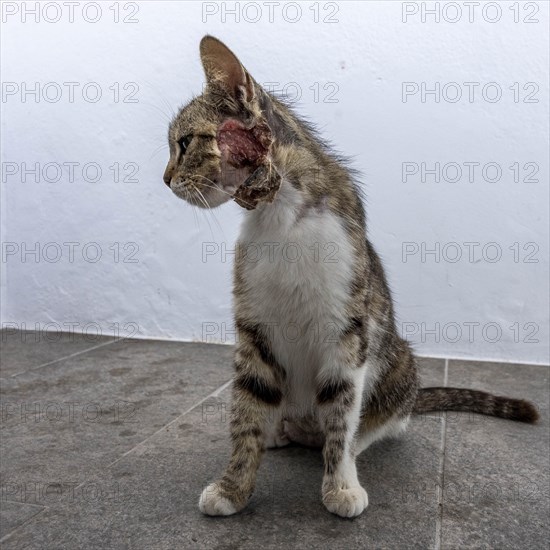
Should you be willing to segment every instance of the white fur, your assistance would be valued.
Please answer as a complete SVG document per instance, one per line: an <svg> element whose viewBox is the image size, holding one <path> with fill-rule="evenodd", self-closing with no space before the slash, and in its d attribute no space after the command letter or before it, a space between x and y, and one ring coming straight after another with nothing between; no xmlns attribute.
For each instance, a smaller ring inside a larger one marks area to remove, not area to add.
<svg viewBox="0 0 550 550"><path fill-rule="evenodd" d="M317 407L316 392L319 384L346 368L345 350L337 344L337 336L349 321L346 313L355 254L341 220L321 203L315 208L304 209L302 195L284 180L273 205L260 204L255 210L248 212L239 237L239 245L245 254L242 276L247 289L246 299L238 303L237 315L241 315L251 322L270 327L268 337L270 348L287 373L283 402L267 426L266 447L279 447L289 443L293 418L298 421L294 429L301 438L299 420L306 416L314 427L318 424L319 430L312 430L311 443L317 443L325 421L330 421L330 406ZM368 495L359 483L354 457L377 439L403 431L407 423L402 420L391 422L372 433L362 435L358 442L353 441L359 424L363 391L370 393L380 367L368 359L364 365L351 371L356 398L346 420L348 426L343 458L334 474L323 479L323 502L329 511L343 517L358 516L368 506ZM228 515L237 512L233 504L221 496L216 485L212 484L204 490L200 500L200 510L209 515ZM375 337L379 328L371 322L368 329ZM349 378L350 370L344 374Z"/></svg>
<svg viewBox="0 0 550 550"><path fill-rule="evenodd" d="M373 442L390 437L397 437L403 433L406 429L410 419L410 415L405 418L395 418L388 421L378 429L362 434L359 438L356 445L356 454L360 453L370 446Z"/></svg>
<svg viewBox="0 0 550 550"><path fill-rule="evenodd" d="M327 361L335 347L335 329L345 327L348 321L344 310L348 299L354 256L353 249L339 217L325 209L310 209L303 216L300 193L284 180L277 198L272 205L262 205L249 213L242 228L239 243L245 249L253 252L245 262L243 276L249 290L246 315L251 321L270 325L270 347L275 356L286 368L288 385L284 404L284 416L291 417L315 413L315 392L321 369L337 368L338 364Z"/></svg>
<svg viewBox="0 0 550 550"><path fill-rule="evenodd" d="M318 418L321 426L324 420L316 405L316 390L321 383L346 367L345 351L337 343L337 337L349 321L346 310L353 271L354 251L340 218L321 205L317 208L303 209L300 193L287 182L284 182L273 205L262 205L250 213L243 226L239 243L246 250L254 250L256 254L245 261L243 275L248 291L246 310L247 319L271 327L269 337L271 351L287 371L287 386L280 414L284 418L298 418L305 415ZM324 484L323 501L328 510L343 517L352 517L361 513L368 504L367 494L358 481L354 458L352 454L353 438L359 423L361 400L365 377L365 367L353 370L353 382L356 395L355 406L347 415L348 429L343 460L334 476ZM280 437L279 420L268 435L267 446L279 446L289 440L285 437Z"/></svg>
<svg viewBox="0 0 550 550"><path fill-rule="evenodd" d="M340 489L328 492L323 495L323 501L328 511L342 517L346 517L350 518L360 515L368 505L368 496L366 491L359 485L346 489Z"/></svg>
<svg viewBox="0 0 550 550"><path fill-rule="evenodd" d="M212 483L203 490L199 502L199 508L202 513L212 516L229 515L235 514L238 511L231 501L221 495L217 484Z"/></svg>

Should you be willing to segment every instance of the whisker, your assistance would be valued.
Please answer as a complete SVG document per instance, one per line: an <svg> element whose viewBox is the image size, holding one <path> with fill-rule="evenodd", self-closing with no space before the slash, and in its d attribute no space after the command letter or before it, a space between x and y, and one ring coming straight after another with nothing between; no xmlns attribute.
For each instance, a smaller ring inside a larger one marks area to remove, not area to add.
<svg viewBox="0 0 550 550"><path fill-rule="evenodd" d="M234 198L233 194L226 191L222 188L221 187L216 185L213 181L205 177L197 174L196 177L200 177L204 179L213 184L214 185L208 185L201 182L201 184L208 188L212 188L220 191L228 195L232 198ZM252 204L242 200L240 201L249 206L253 207L253 205Z"/></svg>
<svg viewBox="0 0 550 550"><path fill-rule="evenodd" d="M143 81L153 92L156 98L160 99L171 114L173 119L176 115L174 109L164 94L155 84L148 80Z"/></svg>
<svg viewBox="0 0 550 550"><path fill-rule="evenodd" d="M363 227L356 220L343 210L332 205L330 208L332 211L340 215L345 221L358 230L362 233L364 232ZM226 191L220 187L216 185L213 181L206 177L196 173L196 177L199 177L214 185L208 185L202 181L201 184L208 188L213 188L222 192L228 195L233 198L233 194ZM290 207L296 210L296 204L293 203L282 194L278 194L277 199L285 203ZM241 201L250 206L254 206L253 204L243 201ZM283 179L284 179L284 175L281 175Z"/></svg>
<svg viewBox="0 0 550 550"><path fill-rule="evenodd" d="M205 186L203 187L214 189L222 192L223 193L228 195L233 198L234 195L232 194L220 187L215 184L211 185L206 184L202 182L201 181L201 185Z"/></svg>
<svg viewBox="0 0 550 550"><path fill-rule="evenodd" d="M213 214L212 208L210 206L206 198L201 191L197 188L196 189L199 194L203 199L205 204L207 205L209 213L211 214L215 222L222 233L223 233L223 231L217 219Z"/></svg>
<svg viewBox="0 0 550 550"><path fill-rule="evenodd" d="M200 230L199 222L196 210L196 206L191 204L193 213L196 228L198 229L196 230Z"/></svg>
<svg viewBox="0 0 550 550"><path fill-rule="evenodd" d="M154 156L155 156L162 150L169 147L168 144L164 143L163 144L156 148L153 152L149 158L149 160L152 160Z"/></svg>
<svg viewBox="0 0 550 550"><path fill-rule="evenodd" d="M199 199L204 203L207 209L209 209L210 208L208 203L200 191L194 186L192 186L194 191L198 192ZM214 235L208 216L205 213L205 218L209 227L211 234L212 240L214 241L215 240Z"/></svg>
<svg viewBox="0 0 550 550"><path fill-rule="evenodd" d="M172 121L172 117L161 109L156 105L146 102L142 104L146 107L155 109L157 112L161 114L169 125Z"/></svg>

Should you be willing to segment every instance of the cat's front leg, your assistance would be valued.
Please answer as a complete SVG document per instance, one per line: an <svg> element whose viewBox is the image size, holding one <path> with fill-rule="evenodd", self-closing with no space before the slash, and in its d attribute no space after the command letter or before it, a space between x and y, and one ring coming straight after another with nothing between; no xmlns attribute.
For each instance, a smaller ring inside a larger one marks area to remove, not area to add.
<svg viewBox="0 0 550 550"><path fill-rule="evenodd" d="M355 517L362 513L369 503L367 493L358 480L355 462L355 436L359 422L364 372L362 368L350 368L344 369L335 369L330 373L325 372L319 382L317 396L321 423L325 433L325 443L323 448L324 470L322 489L322 496L325 507L331 512L342 517Z"/></svg>
<svg viewBox="0 0 550 550"><path fill-rule="evenodd" d="M230 462L222 478L206 487L202 492L199 503L200 510L207 515L231 515L244 508L254 489L258 470L265 447L267 429L275 416L282 399L282 385L285 375L284 371L274 360L270 353L266 353L259 343L257 329L237 325L239 330L239 342L235 355L235 372L234 376L230 427L232 450Z"/></svg>

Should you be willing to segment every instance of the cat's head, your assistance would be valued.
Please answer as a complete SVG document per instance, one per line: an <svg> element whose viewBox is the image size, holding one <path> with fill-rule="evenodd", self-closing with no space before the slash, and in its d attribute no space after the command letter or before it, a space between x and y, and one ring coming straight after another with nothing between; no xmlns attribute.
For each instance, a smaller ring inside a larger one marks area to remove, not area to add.
<svg viewBox="0 0 550 550"><path fill-rule="evenodd" d="M262 117L258 95L260 88L244 68L238 59L222 42L211 36L205 36L200 43L200 55L206 78L206 86L203 93L184 106L171 122L168 133L170 158L164 174L164 181L176 195L192 204L206 208L213 208L231 199L235 190L252 171L250 166L235 167L229 164L227 151L221 151L218 141L220 129L225 125L251 127Z"/></svg>

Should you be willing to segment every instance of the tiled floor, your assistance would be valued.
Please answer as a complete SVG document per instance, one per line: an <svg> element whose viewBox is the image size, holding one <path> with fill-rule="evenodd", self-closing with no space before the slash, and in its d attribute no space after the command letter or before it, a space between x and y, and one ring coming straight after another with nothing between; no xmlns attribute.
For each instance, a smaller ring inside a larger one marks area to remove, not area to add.
<svg viewBox="0 0 550 550"><path fill-rule="evenodd" d="M244 513L228 518L202 517L196 505L201 488L221 473L229 453L227 412L232 349L226 346L152 341L91 341L66 334L49 342L43 333L1 334L1 429L1 537L2 549L66 549L289 548L457 549L468 548L549 548L549 367L503 364L421 359L423 385L469 386L533 400L541 410L542 422L536 426L467 414L449 413L415 418L408 433L399 440L380 442L365 452L358 460L359 475L368 491L370 504L365 513L354 520L343 520L324 511L320 498L322 460L318 451L295 447L267 451L253 498Z"/></svg>

